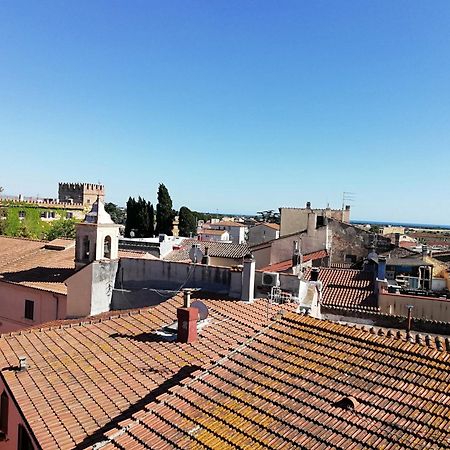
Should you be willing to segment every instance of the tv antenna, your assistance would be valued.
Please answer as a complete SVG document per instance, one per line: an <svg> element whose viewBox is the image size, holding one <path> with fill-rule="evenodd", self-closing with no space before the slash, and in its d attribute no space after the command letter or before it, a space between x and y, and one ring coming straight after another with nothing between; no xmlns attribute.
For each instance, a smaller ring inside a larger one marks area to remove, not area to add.
<svg viewBox="0 0 450 450"><path fill-rule="evenodd" d="M345 208L345 205L349 203L353 203L355 200L356 193L345 191L344 190L342 197L342 210L346 209Z"/></svg>

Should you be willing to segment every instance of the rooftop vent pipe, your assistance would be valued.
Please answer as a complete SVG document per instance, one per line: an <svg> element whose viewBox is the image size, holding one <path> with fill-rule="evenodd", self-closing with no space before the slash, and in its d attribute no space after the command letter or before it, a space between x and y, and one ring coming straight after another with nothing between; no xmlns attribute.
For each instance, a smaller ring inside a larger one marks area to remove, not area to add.
<svg viewBox="0 0 450 450"><path fill-rule="evenodd" d="M190 289L186 289L183 291L184 295L184 303L183 307L185 308L189 308L191 305L191 291Z"/></svg>

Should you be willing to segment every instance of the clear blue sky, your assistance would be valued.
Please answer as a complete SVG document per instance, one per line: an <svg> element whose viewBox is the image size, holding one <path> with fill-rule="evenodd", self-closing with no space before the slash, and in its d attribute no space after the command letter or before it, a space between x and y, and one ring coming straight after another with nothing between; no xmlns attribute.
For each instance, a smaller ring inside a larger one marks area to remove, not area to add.
<svg viewBox="0 0 450 450"><path fill-rule="evenodd" d="M352 218L450 224L450 1L440 1L338 1L214 1L4 1L0 1L0 183L9 194L56 196L58 181L103 182L107 190L107 199L123 205L129 196L141 195L154 202L159 181L167 184L176 208L185 205L195 210L250 213L280 206L303 206L308 199L316 207L340 207L342 191L357 192Z"/></svg>

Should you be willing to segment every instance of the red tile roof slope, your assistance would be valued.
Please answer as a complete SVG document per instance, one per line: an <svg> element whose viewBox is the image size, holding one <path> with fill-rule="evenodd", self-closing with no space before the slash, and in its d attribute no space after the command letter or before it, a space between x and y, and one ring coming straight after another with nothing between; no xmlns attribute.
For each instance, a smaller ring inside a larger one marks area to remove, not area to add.
<svg viewBox="0 0 450 450"><path fill-rule="evenodd" d="M3 236L0 236L0 271L2 266L8 264L40 249L45 246L45 242L19 238L15 238Z"/></svg>
<svg viewBox="0 0 450 450"><path fill-rule="evenodd" d="M0 237L0 281L23 285L33 288L63 294L67 294L67 288L64 283L66 279L74 273L75 269L74 261L75 255L75 248L71 247L64 250L54 250L45 248L46 243L41 241L33 241L22 239L16 239Z"/></svg>
<svg viewBox="0 0 450 450"><path fill-rule="evenodd" d="M191 344L182 344L165 340L156 331L176 320L176 308L182 305L182 299L179 295L155 307L124 312L105 314L98 318L89 318L82 322L66 321L57 326L46 328L25 330L0 337L0 358L1 376L8 386L39 444L43 448L59 448L68 449L77 446L83 447L96 440L101 440L104 432L126 418L140 408L198 366L214 361L260 330L282 306L268 304L267 300L259 300L251 304L236 301L214 300L204 300L210 311L209 324L200 329L198 342ZM29 367L26 371L10 370L17 366L19 356L26 356ZM283 305L284 309L295 306Z"/></svg>
<svg viewBox="0 0 450 450"><path fill-rule="evenodd" d="M375 336L363 331L293 313L289 313L271 327L247 341L241 350L231 354L205 371L193 374L191 378L145 407L111 436L112 441L101 446L102 450L123 449L210 448L268 448L349 449L371 448L396 449L450 448L450 354L386 337Z"/></svg>
<svg viewBox="0 0 450 450"><path fill-rule="evenodd" d="M374 292L373 273L350 269L320 268L319 279L323 283L322 300L322 304L330 306L336 306L348 308L369 307L377 307L377 301ZM307 269L304 275L305 279L309 281L311 269Z"/></svg>
<svg viewBox="0 0 450 450"><path fill-rule="evenodd" d="M205 225L210 227L217 226L236 227L245 227L245 225L241 223L237 222L229 221L218 221L220 222L210 223L206 223Z"/></svg>
<svg viewBox="0 0 450 450"><path fill-rule="evenodd" d="M293 268L292 259L281 262L272 264L257 270L261 271L274 272L283 272ZM327 258L327 250L321 250L319 251L303 255L303 262L314 261L318 259Z"/></svg>
<svg viewBox="0 0 450 450"><path fill-rule="evenodd" d="M208 247L210 257L218 257L236 259L243 258L250 251L246 243L242 244L238 244L223 242L207 242L194 239L187 239L184 240L180 249L171 252L163 259L169 261L190 261L189 252L193 244L198 244L202 252L205 252L205 247Z"/></svg>

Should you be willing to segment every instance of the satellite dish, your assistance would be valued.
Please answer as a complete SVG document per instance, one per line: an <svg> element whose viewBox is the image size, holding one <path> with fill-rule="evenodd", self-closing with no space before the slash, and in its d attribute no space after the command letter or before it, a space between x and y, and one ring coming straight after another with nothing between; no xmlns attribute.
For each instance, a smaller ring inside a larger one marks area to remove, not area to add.
<svg viewBox="0 0 450 450"><path fill-rule="evenodd" d="M191 305L191 307L198 309L199 313L198 321L199 320L204 320L208 317L209 313L209 311L206 305L202 302L198 300L195 300Z"/></svg>
<svg viewBox="0 0 450 450"><path fill-rule="evenodd" d="M197 244L193 244L192 248L190 249L189 254L191 261L195 263L201 263L202 260L204 255L200 248L201 247Z"/></svg>

